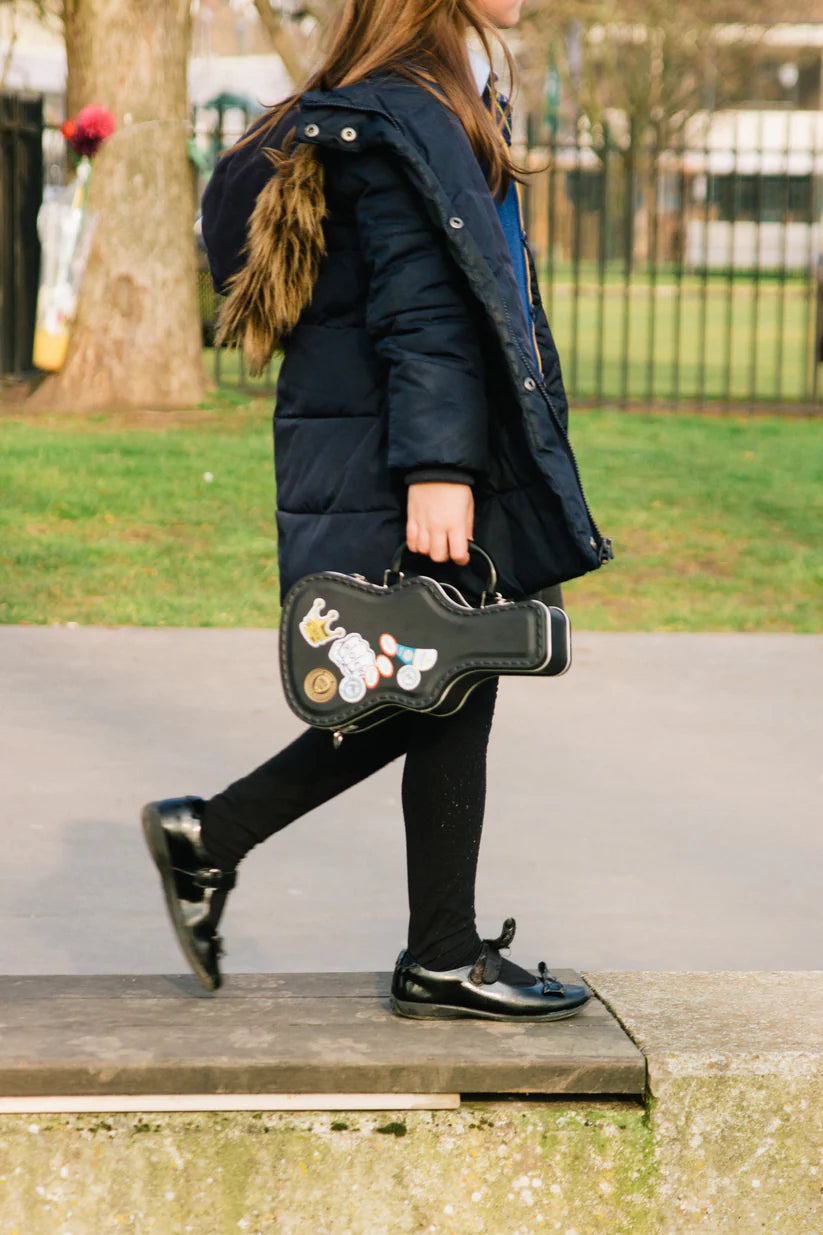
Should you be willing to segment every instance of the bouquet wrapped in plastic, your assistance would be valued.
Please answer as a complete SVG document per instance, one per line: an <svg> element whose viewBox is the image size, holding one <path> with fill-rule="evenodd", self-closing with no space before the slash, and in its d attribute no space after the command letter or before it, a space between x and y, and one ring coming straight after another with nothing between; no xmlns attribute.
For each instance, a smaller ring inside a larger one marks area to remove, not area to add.
<svg viewBox="0 0 823 1235"><path fill-rule="evenodd" d="M73 150L80 156L74 179L67 186L50 186L45 189L37 224L41 247L41 269L34 343L34 365L45 371L58 371L65 361L71 326L97 220L87 209L93 158L102 144L115 130L115 119L108 109L92 105L81 110L76 119L65 121L62 131Z"/></svg>

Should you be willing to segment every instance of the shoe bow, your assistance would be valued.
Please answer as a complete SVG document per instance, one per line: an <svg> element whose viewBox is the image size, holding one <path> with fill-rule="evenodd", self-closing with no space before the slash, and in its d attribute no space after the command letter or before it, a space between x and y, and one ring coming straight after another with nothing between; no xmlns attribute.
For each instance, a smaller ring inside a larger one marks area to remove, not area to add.
<svg viewBox="0 0 823 1235"><path fill-rule="evenodd" d="M546 995L552 994L564 996L567 988L553 975L549 972L545 962L541 961L538 965L538 971L543 982L542 994Z"/></svg>
<svg viewBox="0 0 823 1235"><path fill-rule="evenodd" d="M502 965L502 959L499 954L500 949L510 947L515 934L516 924L514 918L507 918L503 924L501 934L493 940L483 939L480 955L469 973L469 979L477 985L494 983L498 980ZM548 969L544 961L540 961L538 965L543 995L565 995L566 988Z"/></svg>

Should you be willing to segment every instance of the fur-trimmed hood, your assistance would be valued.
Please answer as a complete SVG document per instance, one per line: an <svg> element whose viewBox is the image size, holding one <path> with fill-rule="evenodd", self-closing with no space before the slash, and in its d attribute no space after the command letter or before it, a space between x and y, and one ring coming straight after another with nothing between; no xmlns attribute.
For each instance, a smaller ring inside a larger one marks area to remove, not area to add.
<svg viewBox="0 0 823 1235"><path fill-rule="evenodd" d="M288 153L265 147L264 152L275 172L259 193L249 222L244 265L229 280L218 320L217 343L241 344L252 376L263 372L275 352L281 347L310 301L325 251L323 221L327 214L322 163L315 150L304 144L294 143Z"/></svg>

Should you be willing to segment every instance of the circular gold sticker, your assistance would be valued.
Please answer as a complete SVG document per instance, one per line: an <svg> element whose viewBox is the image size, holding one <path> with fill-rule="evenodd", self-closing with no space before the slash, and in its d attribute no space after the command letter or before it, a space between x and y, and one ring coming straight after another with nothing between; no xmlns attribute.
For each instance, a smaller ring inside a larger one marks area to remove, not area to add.
<svg viewBox="0 0 823 1235"><path fill-rule="evenodd" d="M304 692L313 701L319 703L329 702L337 694L337 681L335 675L328 669L320 667L312 670L308 673L304 681Z"/></svg>

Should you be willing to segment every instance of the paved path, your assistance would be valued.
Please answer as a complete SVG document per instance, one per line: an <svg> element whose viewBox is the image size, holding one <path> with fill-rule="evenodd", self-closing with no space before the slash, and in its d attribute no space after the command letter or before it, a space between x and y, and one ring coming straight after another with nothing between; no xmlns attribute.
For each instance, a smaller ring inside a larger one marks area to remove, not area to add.
<svg viewBox="0 0 823 1235"><path fill-rule="evenodd" d="M495 935L506 915L516 916L519 931L510 955L524 963L584 969L823 969L823 638L815 636L578 634L572 673L560 680L504 682L492 748L489 802L477 883L480 934ZM0 830L0 973L182 973L136 819L143 800L189 792L209 795L262 760L299 730L280 695L274 631L0 627L0 758L4 794ZM404 945L407 907L398 765L288 828L244 862L226 921L229 972L386 970Z"/></svg>

